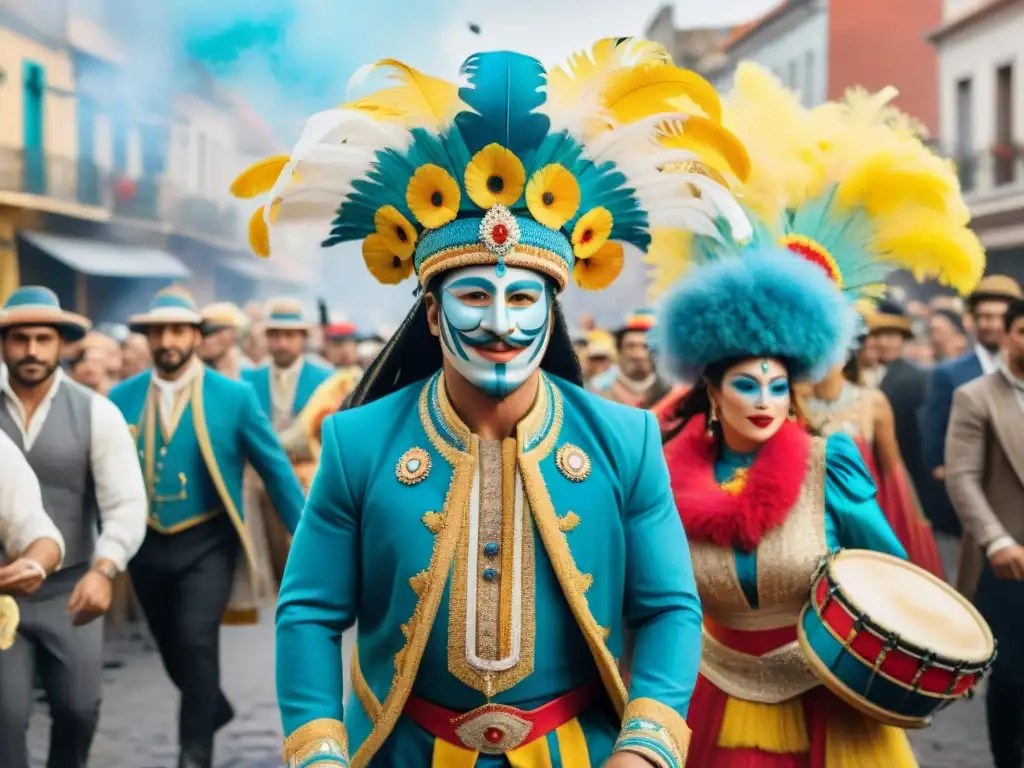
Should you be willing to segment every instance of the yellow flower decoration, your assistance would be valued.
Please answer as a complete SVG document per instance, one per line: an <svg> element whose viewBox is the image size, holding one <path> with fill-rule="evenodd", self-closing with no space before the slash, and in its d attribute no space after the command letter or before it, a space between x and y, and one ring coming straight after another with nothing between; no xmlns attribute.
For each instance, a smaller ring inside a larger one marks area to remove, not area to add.
<svg viewBox="0 0 1024 768"><path fill-rule="evenodd" d="M417 234L413 225L394 206L386 205L377 210L374 217L374 222L376 229L376 234L383 238L390 251L404 261L412 258L417 240Z"/></svg>
<svg viewBox="0 0 1024 768"><path fill-rule="evenodd" d="M394 285L401 282L413 273L413 264L412 259L403 260L391 251L384 237L372 233L363 240L362 252L364 260L371 274L380 282L387 285Z"/></svg>
<svg viewBox="0 0 1024 768"><path fill-rule="evenodd" d="M491 143L475 154L466 169L464 178L466 191L473 203L486 211L498 203L507 207L514 205L519 200L526 182L524 166L517 156L506 148L496 143Z"/></svg>
<svg viewBox="0 0 1024 768"><path fill-rule="evenodd" d="M573 270L573 279L579 287L585 290L599 291L605 289L614 282L622 271L624 263L624 253L623 246L617 242L606 242L599 250L588 258L577 260Z"/></svg>
<svg viewBox="0 0 1024 768"><path fill-rule="evenodd" d="M419 167L409 181L406 192L406 202L413 215L424 228L436 229L455 219L458 212L461 194L457 182L445 169L433 164L426 164Z"/></svg>
<svg viewBox="0 0 1024 768"><path fill-rule="evenodd" d="M579 185L574 175L560 164L549 164L538 171L532 176L526 188L526 202L530 213L536 221L549 228L558 230L575 215L580 205L581 195Z"/></svg>
<svg viewBox="0 0 1024 768"><path fill-rule="evenodd" d="M614 221L611 213L605 207L595 207L582 216L576 223L573 230L571 240L574 247L575 258L584 260L589 258L600 250L607 242L612 230Z"/></svg>

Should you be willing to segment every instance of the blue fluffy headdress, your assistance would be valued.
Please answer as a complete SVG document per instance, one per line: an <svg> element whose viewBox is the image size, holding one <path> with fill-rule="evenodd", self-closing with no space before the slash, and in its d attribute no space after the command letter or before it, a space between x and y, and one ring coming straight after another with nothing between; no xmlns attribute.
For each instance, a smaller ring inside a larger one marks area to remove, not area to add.
<svg viewBox="0 0 1024 768"><path fill-rule="evenodd" d="M250 223L250 239L256 253L269 255L271 225L298 220L322 225L323 246L361 240L365 265L379 282L395 284L415 274L422 286L446 270L468 265L523 266L547 275L562 289L570 276L583 288L598 290L613 282L623 267L623 242L645 250L689 230L717 238L716 220L724 220L731 237L746 238L750 224L725 185L744 176L749 166L743 146L720 124L721 104L713 88L697 74L675 67L663 47L649 42L624 38L599 41L590 52L573 56L566 65L547 70L535 59L508 51L472 55L462 66L460 84L431 77L390 58L368 67L355 78L357 87L374 71L388 72L395 84L311 117L291 155L266 159L244 172L231 188L238 197L263 197Z"/></svg>

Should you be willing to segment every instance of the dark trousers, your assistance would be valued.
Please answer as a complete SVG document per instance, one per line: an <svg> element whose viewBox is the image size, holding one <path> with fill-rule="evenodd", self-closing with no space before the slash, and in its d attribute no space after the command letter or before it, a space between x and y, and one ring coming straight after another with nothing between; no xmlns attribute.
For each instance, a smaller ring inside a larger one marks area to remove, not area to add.
<svg viewBox="0 0 1024 768"><path fill-rule="evenodd" d="M80 567L56 574L31 598L19 600L21 621L14 645L9 650L0 652L0 767L5 768L30 768L26 739L34 702L34 681L37 673L47 699L52 720L47 768L85 768L100 713L103 634L103 620L98 619L83 627L74 627L67 609L67 602L78 578L84 574L86 568Z"/></svg>
<svg viewBox="0 0 1024 768"><path fill-rule="evenodd" d="M1024 764L1024 750L1022 750L1022 741L1024 726L1024 685L1012 680L994 675L989 678L986 699L986 712L988 725L990 749L993 757L995 768L1022 768Z"/></svg>
<svg viewBox="0 0 1024 768"><path fill-rule="evenodd" d="M151 530L130 566L132 582L167 673L181 695L179 718L180 765L190 768L210 768L212 764L214 733L232 718L232 709L220 687L220 632L221 620L229 602L239 547L239 540L228 516L223 514L210 521L175 534L162 534Z"/></svg>

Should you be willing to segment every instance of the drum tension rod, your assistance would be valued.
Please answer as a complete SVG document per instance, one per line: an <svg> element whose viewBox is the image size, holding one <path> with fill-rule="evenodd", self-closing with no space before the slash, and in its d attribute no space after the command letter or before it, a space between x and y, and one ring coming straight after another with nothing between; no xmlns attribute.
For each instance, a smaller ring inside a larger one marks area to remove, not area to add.
<svg viewBox="0 0 1024 768"><path fill-rule="evenodd" d="M863 695L867 697L872 687L874 681L888 653L899 648L900 642L900 636L895 633L887 633L885 637L885 641L875 661Z"/></svg>

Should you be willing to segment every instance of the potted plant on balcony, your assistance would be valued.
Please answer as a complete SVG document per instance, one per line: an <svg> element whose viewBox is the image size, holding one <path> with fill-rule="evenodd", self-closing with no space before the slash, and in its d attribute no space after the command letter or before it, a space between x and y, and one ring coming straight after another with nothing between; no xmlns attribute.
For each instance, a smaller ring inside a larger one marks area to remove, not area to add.
<svg viewBox="0 0 1024 768"><path fill-rule="evenodd" d="M1014 159L1020 156L1021 152L1021 146L1015 142L998 142L992 146L991 151L994 158L1005 161Z"/></svg>

